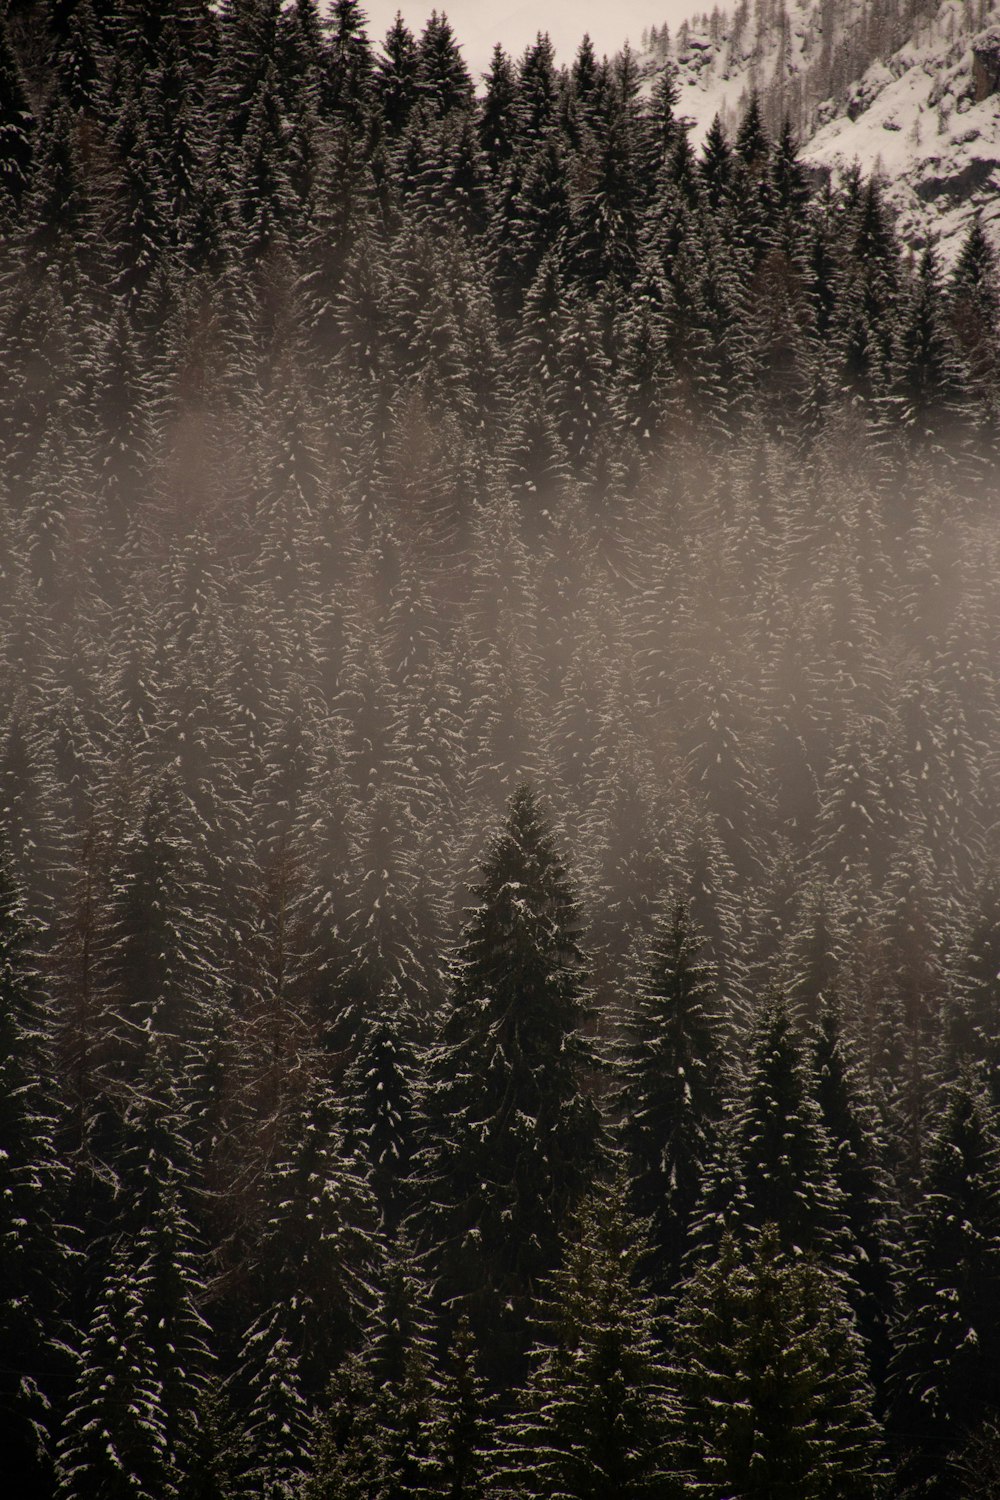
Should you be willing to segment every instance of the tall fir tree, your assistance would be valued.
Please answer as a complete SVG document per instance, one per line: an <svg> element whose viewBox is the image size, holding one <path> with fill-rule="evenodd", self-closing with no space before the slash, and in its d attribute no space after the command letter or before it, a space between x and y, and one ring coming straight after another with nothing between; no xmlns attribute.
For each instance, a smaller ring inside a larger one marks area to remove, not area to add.
<svg viewBox="0 0 1000 1500"><path fill-rule="evenodd" d="M465 1310L495 1370L517 1370L527 1337L526 1318L539 1281L555 1264L564 1218L589 1184L600 1147L599 1113L590 1093L596 1060L583 1032L587 1000L578 930L578 903L534 794L524 786L512 797L502 831L493 839L459 951L450 1006L435 1055L431 1057L425 1104L425 1142L419 1164L421 1183L420 1231L437 1276L437 1294L455 1315Z"/></svg>
<svg viewBox="0 0 1000 1500"><path fill-rule="evenodd" d="M78 1354L78 1374L65 1413L57 1458L60 1496L68 1500L159 1500L172 1491L162 1383L151 1342L145 1303L149 1292L150 1270L146 1264L139 1266L131 1247L122 1242L111 1257L105 1282Z"/></svg>
<svg viewBox="0 0 1000 1500"><path fill-rule="evenodd" d="M1000 1146L991 1105L974 1075L968 1074L946 1090L928 1151L926 1172L904 1226L897 1315L891 1368L892 1430L901 1454L903 1474L913 1494L939 1497L954 1493L946 1462L969 1434L1000 1407L998 1331L1000 1327Z"/></svg>
<svg viewBox="0 0 1000 1500"><path fill-rule="evenodd" d="M34 147L35 122L17 56L10 42L6 17L0 20L0 223L10 224L16 217L30 181Z"/></svg>
<svg viewBox="0 0 1000 1500"><path fill-rule="evenodd" d="M273 1164L268 1176L261 1224L253 1226L259 1241L254 1249L254 1302L260 1310L253 1326L253 1337L269 1326L275 1305L279 1322L274 1331L286 1337L299 1363L302 1387L309 1400L317 1399L334 1364L357 1341L372 1303L374 1281L380 1261L377 1209L362 1169L344 1152L338 1106L330 1089L320 1083L286 1107Z"/></svg>
<svg viewBox="0 0 1000 1500"><path fill-rule="evenodd" d="M648 947L646 964L624 1018L624 1036L615 1102L631 1173L631 1198L636 1214L650 1223L650 1266L656 1286L665 1293L676 1282L687 1243L688 1232L722 1116L723 1059L716 1017L719 1001L711 966L702 958L700 937L685 903L679 901L661 910Z"/></svg>
<svg viewBox="0 0 1000 1500"><path fill-rule="evenodd" d="M464 1314L458 1321L441 1361L431 1442L431 1485L435 1493L450 1500L487 1500L491 1490L493 1425L491 1406L479 1368L480 1360L469 1320Z"/></svg>
<svg viewBox="0 0 1000 1500"><path fill-rule="evenodd" d="M62 1219L63 1194L56 1145L57 1116L50 1083L53 1077L52 1020L45 1001L27 913L13 877L0 829L0 1286L0 1343L4 1351L0 1369L0 1421L10 1483L20 1493L42 1492L52 1485L50 1416L54 1381L66 1380L57 1351L67 1283L70 1232Z"/></svg>
<svg viewBox="0 0 1000 1500"><path fill-rule="evenodd" d="M242 1423L244 1438L236 1493L264 1497L268 1500L291 1500L305 1479L313 1412L303 1392L298 1358L279 1310L247 1333L236 1381L243 1394Z"/></svg>
<svg viewBox="0 0 1000 1500"><path fill-rule="evenodd" d="M673 1349L675 1389L678 1401L673 1460L685 1494L719 1500L737 1494L749 1500L874 1500L883 1490L882 1436L873 1414L873 1392L866 1373L864 1353L840 1287L813 1260L783 1253L776 1227L767 1226L748 1257L741 1256L732 1237L725 1236L717 1260L701 1269L690 1283L677 1315Z"/></svg>
<svg viewBox="0 0 1000 1500"><path fill-rule="evenodd" d="M791 1254L812 1253L829 1269L843 1270L849 1250L843 1197L835 1179L831 1146L816 1099L814 1081L802 1040L796 1032L786 999L774 991L759 1006L749 1041L749 1053L735 1099L731 1106L692 1226L693 1263L712 1257L727 1232L740 1244L752 1244L769 1224L775 1226L782 1249Z"/></svg>
<svg viewBox="0 0 1000 1500"><path fill-rule="evenodd" d="M642 1225L628 1213L626 1184L622 1181L588 1199L569 1232L564 1262L541 1295L538 1320L540 1336L532 1355L533 1368L513 1416L500 1434L499 1466L505 1491L520 1496L557 1495L568 1500L594 1500L615 1494L635 1500L669 1494L673 1476L667 1445L669 1403L659 1347L655 1301L634 1276L642 1251Z"/></svg>
<svg viewBox="0 0 1000 1500"><path fill-rule="evenodd" d="M879 1135L876 1109L843 1035L841 1009L834 996L825 1000L813 1043L816 1096L833 1152L834 1177L844 1201L849 1243L848 1296L866 1346L872 1376L880 1394L884 1389L890 1346L890 1328L895 1296L893 1266L899 1231L897 1204L884 1162L884 1149Z"/></svg>
<svg viewBox="0 0 1000 1500"><path fill-rule="evenodd" d="M389 1235L393 1235L411 1204L413 1189L411 1179L417 1142L417 1104L421 1064L418 1039L419 1026L398 984L394 984L380 997L374 1013L364 1016L356 1055L345 1075L343 1082L345 1146L367 1164L371 1185L380 1209L383 1226Z"/></svg>

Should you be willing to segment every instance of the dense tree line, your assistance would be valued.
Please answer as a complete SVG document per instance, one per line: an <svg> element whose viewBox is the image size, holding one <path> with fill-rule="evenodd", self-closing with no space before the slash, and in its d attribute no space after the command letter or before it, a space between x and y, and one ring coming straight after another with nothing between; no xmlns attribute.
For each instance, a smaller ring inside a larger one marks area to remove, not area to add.
<svg viewBox="0 0 1000 1500"><path fill-rule="evenodd" d="M0 1406L10 1482L18 1493L87 1497L786 1496L986 1494L999 1466L1000 896L995 865L997 299L993 253L977 225L949 274L899 247L875 183L813 184L753 103L732 141L718 124L698 151L675 114L670 72L644 89L629 56L558 68L544 36L515 63L498 50L478 97L444 17L371 46L356 0L158 4L8 0L0 25L0 863Z"/></svg>

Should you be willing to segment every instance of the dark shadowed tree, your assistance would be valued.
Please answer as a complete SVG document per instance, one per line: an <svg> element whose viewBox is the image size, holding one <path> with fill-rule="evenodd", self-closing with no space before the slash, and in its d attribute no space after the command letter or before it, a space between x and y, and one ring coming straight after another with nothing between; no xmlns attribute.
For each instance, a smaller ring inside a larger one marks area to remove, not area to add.
<svg viewBox="0 0 1000 1500"><path fill-rule="evenodd" d="M587 1001L577 901L533 792L524 786L512 797L502 831L493 838L460 948L449 1011L430 1068L424 1109L426 1139L419 1166L421 1185L420 1233L436 1272L438 1294L455 1315L464 1310L484 1340L484 1356L498 1372L516 1370L527 1339L526 1318L539 1281L555 1264L563 1220L588 1184L600 1145L599 1114L588 1092L595 1059L583 1032Z"/></svg>

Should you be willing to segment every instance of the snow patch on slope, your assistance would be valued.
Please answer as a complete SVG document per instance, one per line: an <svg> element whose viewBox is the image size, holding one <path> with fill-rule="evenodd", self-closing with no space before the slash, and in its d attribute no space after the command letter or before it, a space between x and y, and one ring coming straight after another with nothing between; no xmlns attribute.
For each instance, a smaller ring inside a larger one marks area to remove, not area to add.
<svg viewBox="0 0 1000 1500"><path fill-rule="evenodd" d="M669 61L678 67L679 114L691 120L693 141L699 144L717 113L732 133L752 92L759 93L772 132L788 114L803 141L803 160L817 171L840 177L856 163L865 175L879 174L905 240L916 248L937 243L946 262L955 258L973 213L979 211L994 243L1000 244L1000 0L916 0L908 8L876 0L741 0L728 15L717 12L686 23L670 38L653 28L645 61L651 75Z"/></svg>
<svg viewBox="0 0 1000 1500"><path fill-rule="evenodd" d="M956 255L972 215L978 210L994 242L1000 245L1000 94L993 92L976 99L984 84L975 63L990 32L952 38L963 7L955 0L946 0L935 25L921 38L900 49L887 63L874 65L861 79L845 113L835 115L819 128L802 153L809 164L839 175L857 163L865 175L876 174L884 180L887 198L897 212L900 232L915 247L937 242L946 260Z"/></svg>

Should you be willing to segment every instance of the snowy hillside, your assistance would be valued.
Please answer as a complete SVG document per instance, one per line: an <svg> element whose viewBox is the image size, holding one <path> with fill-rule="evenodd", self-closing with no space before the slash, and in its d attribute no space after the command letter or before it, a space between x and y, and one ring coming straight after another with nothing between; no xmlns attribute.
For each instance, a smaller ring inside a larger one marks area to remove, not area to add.
<svg viewBox="0 0 1000 1500"><path fill-rule="evenodd" d="M647 35L647 64L652 74L671 61L678 69L681 112L693 120L697 140L718 112L731 128L754 90L759 93L768 123L775 129L787 114L802 139L807 162L837 175L857 162L864 173L882 176L906 239L916 247L933 240L950 259L972 212L980 210L995 242L1000 241L1000 4L986 0L877 0L802 0L787 5L781 0L743 0L730 13L705 15L678 28L675 34L654 26Z"/></svg>
<svg viewBox="0 0 1000 1500"><path fill-rule="evenodd" d="M845 112L834 114L810 140L805 154L810 162L839 172L857 160L865 174L877 173L887 179L889 199L899 214L900 228L910 243L939 242L946 257L954 251L971 214L979 210L994 242L1000 243L1000 99L996 89L997 73L993 60L1000 54L1000 26L971 34L952 28L963 7L949 0L935 21L883 64L875 64L863 77Z"/></svg>

